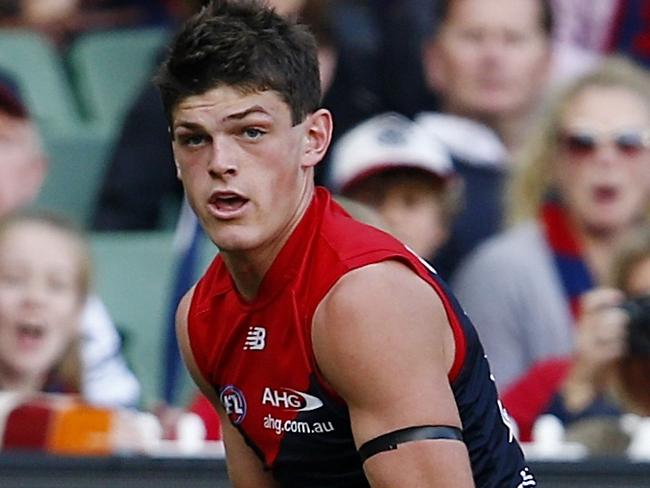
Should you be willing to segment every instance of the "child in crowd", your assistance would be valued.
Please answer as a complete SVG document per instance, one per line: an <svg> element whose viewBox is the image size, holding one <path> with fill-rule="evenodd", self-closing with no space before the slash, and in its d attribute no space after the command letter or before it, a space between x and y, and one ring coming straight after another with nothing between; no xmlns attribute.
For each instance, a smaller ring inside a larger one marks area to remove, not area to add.
<svg viewBox="0 0 650 488"><path fill-rule="evenodd" d="M458 180L453 177L454 171L450 158L445 149L439 145L416 123L396 113L385 113L372 118L358 125L346 133L333 147L331 166L331 187L341 195L367 205L377 211L385 223L386 228L423 258L431 259L448 238L451 221L459 206L460 194Z"/></svg>
<svg viewBox="0 0 650 488"><path fill-rule="evenodd" d="M91 406L83 391L80 346L82 316L91 281L91 261L87 241L81 232L67 220L57 215L34 210L12 212L0 219L0 390L3 406L0 416L0 450L34 450L57 454L77 455L82 454L105 455L115 452L144 452L155 447L161 431L157 421L153 415L128 409Z"/></svg>
<svg viewBox="0 0 650 488"><path fill-rule="evenodd" d="M40 139L40 134L24 102L19 87L9 74L0 70L0 218L22 208L31 207L37 198L48 172L48 158ZM108 406L135 406L139 400L140 385L121 355L121 341L103 302L94 293L89 293L84 305L81 324L82 390L86 399L94 404Z"/></svg>
<svg viewBox="0 0 650 488"><path fill-rule="evenodd" d="M80 392L81 377L79 348L80 320L90 282L90 261L88 248L82 235L68 222L54 215L31 212L12 213L0 220L0 389L25 393L48 392Z"/></svg>

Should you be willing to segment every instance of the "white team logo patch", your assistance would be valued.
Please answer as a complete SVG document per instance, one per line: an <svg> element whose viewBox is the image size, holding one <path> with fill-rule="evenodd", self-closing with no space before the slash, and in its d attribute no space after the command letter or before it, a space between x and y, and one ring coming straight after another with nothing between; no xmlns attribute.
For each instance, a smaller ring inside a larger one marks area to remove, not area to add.
<svg viewBox="0 0 650 488"><path fill-rule="evenodd" d="M243 349L246 350L262 350L265 348L266 330L264 327L258 326L249 327Z"/></svg>
<svg viewBox="0 0 650 488"><path fill-rule="evenodd" d="M247 404L243 392L233 385L227 385L220 391L220 401L223 406L226 413L232 422L236 425L240 424L246 416L247 412Z"/></svg>

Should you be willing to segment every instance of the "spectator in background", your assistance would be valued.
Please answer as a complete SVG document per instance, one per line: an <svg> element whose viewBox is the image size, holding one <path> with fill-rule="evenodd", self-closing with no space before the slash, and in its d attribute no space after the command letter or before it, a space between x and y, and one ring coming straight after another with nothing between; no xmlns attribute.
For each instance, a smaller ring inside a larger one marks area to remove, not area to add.
<svg viewBox="0 0 650 488"><path fill-rule="evenodd" d="M475 320L506 406L519 425L524 439L529 435L532 423L564 381L580 376L583 383L598 380L594 361L583 364L569 360L576 347L576 323L580 324L580 298L583 293L605 282L615 249L631 230L648 218L650 207L650 87L646 71L624 60L611 59L596 71L579 78L556 98L538 127L531 131L530 142L512 179L509 211L514 227L481 245L463 264L452 283L468 314ZM599 305L615 305L621 297L607 295L600 297ZM586 338L580 330L580 341L605 344L599 337ZM608 347L602 347L599 354L608 355Z"/></svg>
<svg viewBox="0 0 650 488"><path fill-rule="evenodd" d="M554 82L559 83L580 75L592 68L598 60L608 49L608 45L613 39L613 32L617 15L618 5L626 1L612 0L593 0L589 3L578 0L550 0L554 13L555 22L553 35L554 39L554 58L552 72L552 78Z"/></svg>
<svg viewBox="0 0 650 488"><path fill-rule="evenodd" d="M615 287L623 291L627 297L637 297L645 295L650 295L650 224L646 224L627 238L614 255L612 270L610 274L610 284Z"/></svg>
<svg viewBox="0 0 650 488"><path fill-rule="evenodd" d="M639 0L618 0L618 7L616 12L615 21L610 38L607 52L612 52L623 53L648 68L650 68L650 8L647 1Z"/></svg>
<svg viewBox="0 0 650 488"><path fill-rule="evenodd" d="M5 74L0 71L0 217L18 209L30 205L35 199L47 174L47 158L42 148L35 124L31 121L15 83ZM112 406L133 406L138 402L139 392L139 384L127 367L120 353L120 339L103 304L96 296L89 294L83 310L81 351L83 368L82 389L85 397L91 402Z"/></svg>
<svg viewBox="0 0 650 488"><path fill-rule="evenodd" d="M647 338L650 330L638 330L633 333L628 329L630 314L620 307L626 300L650 296L650 224L646 224L628 235L617 248L612 259L612 266L605 285L586 293L582 301L583 308L577 334L574 365L569 376L555 396L547 411L554 414L567 424L603 411L597 407L612 398L618 398L624 409L645 416L650 415L650 377L646 374L650 366L650 352Z"/></svg>
<svg viewBox="0 0 650 488"><path fill-rule="evenodd" d="M0 391L6 394L0 414L0 444L3 450L37 451L68 455L79 454L134 453L147 452L158 438L157 422L151 415L123 408L119 405L92 405L84 386L84 367L80 344L83 312L91 286L91 263L90 250L85 235L69 221L57 214L29 209L20 209L0 217Z"/></svg>
<svg viewBox="0 0 650 488"><path fill-rule="evenodd" d="M370 0L380 31L379 41L380 59L378 71L382 81L382 105L388 110L395 111L411 117L424 110L436 110L438 106L437 95L426 86L423 68L422 44L433 32L435 21L435 8L436 0Z"/></svg>
<svg viewBox="0 0 650 488"><path fill-rule="evenodd" d="M64 48L79 34L93 30L132 27L155 24L168 24L171 20L171 13L165 3L155 0L7 0L0 7L0 26L25 28L41 32L59 47Z"/></svg>
<svg viewBox="0 0 650 488"><path fill-rule="evenodd" d="M531 119L545 91L547 74L550 66L552 41L552 17L548 0L506 0L499 2L498 8L483 0L439 0L435 16L438 26L423 48L423 64L428 85L438 96L442 113L423 112L416 119L436 138L447 146L459 174L465 185L465 207L454 221L450 240L433 262L443 277L450 278L460 260L481 241L501 229L503 181L512 163L512 156L527 134Z"/></svg>
<svg viewBox="0 0 650 488"><path fill-rule="evenodd" d="M15 391L23 393L50 392L80 393L82 373L79 346L80 326L83 308L90 286L90 254L84 236L65 220L53 215L21 212L7 214L0 219L0 390Z"/></svg>
<svg viewBox="0 0 650 488"><path fill-rule="evenodd" d="M348 131L332 148L331 173L333 189L343 196L368 205L379 213L387 229L424 259L433 256L447 239L451 220L458 207L458 189L453 178L453 166L445 148L433 141L422 128L410 120L395 113L387 113L371 118Z"/></svg>
<svg viewBox="0 0 650 488"><path fill-rule="evenodd" d="M582 300L583 308L578 327L573 371L581 370L582 374L572 373L543 412L552 414L564 424L567 439L579 442L587 447L591 455L621 455L636 447L629 442L638 443L635 434L636 429L629 429L635 420L627 416L623 422L622 414L631 413L641 417L650 417L650 225L645 225L631 233L615 251L606 287L600 287L586 293ZM579 363L587 366L578 368Z"/></svg>
<svg viewBox="0 0 650 488"><path fill-rule="evenodd" d="M646 225L626 239L615 255L613 261L610 284L624 293L627 298L635 298L646 297L646 303L643 314L647 318L650 311L650 258L650 223ZM644 330L637 331L643 339L638 341L638 347L633 354L627 354L617 360L615 378L617 392L625 409L644 417L650 416L650 352L648 338L648 323L646 318ZM630 345L630 334L626 331L624 337ZM636 341L639 335L632 335L631 339Z"/></svg>
<svg viewBox="0 0 650 488"><path fill-rule="evenodd" d="M111 154L100 188L96 206L92 218L92 229L98 231L123 230L150 230L164 228L169 225L168 218L169 213L176 219L178 205L182 198L182 188L176 177L171 149L168 139L168 128L161 105L160 98L153 85L147 84L144 90L140 93L127 114Z"/></svg>
<svg viewBox="0 0 650 488"><path fill-rule="evenodd" d="M623 54L650 68L650 9L647 2L640 0L594 0L587 2L580 0L551 0L557 21L554 34L556 55L554 65L554 78L561 80L583 72L595 63L598 58L607 53Z"/></svg>
<svg viewBox="0 0 650 488"><path fill-rule="evenodd" d="M47 163L35 125L29 118L26 109L17 95L18 88L8 75L0 71L0 216L14 209L30 203L41 188L46 171Z"/></svg>

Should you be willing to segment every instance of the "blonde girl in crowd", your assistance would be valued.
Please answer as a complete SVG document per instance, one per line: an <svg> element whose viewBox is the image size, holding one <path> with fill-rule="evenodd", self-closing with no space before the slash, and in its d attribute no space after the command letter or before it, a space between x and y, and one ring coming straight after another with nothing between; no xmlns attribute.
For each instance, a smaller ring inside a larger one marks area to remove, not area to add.
<svg viewBox="0 0 650 488"><path fill-rule="evenodd" d="M79 342L81 312L89 289L90 277L90 254L84 237L71 223L55 215L30 211L22 211L0 218L0 389L25 393L45 392L80 393L81 376Z"/></svg>

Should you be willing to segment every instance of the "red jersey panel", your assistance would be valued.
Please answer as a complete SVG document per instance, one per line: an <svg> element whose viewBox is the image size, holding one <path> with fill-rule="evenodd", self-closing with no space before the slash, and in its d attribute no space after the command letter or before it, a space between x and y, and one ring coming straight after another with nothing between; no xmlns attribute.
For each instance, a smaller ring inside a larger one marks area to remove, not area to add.
<svg viewBox="0 0 650 488"><path fill-rule="evenodd" d="M217 256L196 287L188 317L190 344L199 369L218 394L229 419L284 487L368 487L352 437L347 406L319 375L311 344L311 322L317 306L334 284L350 270L391 258L403 262L436 290L446 309L456 342L456 356L450 377L463 423L464 438L469 450L477 486L517 487L528 474L520 451L502 420L494 385L476 333L458 305L432 270L394 238L383 232L353 220L333 201L325 189L317 188L311 205L266 274L255 301L245 302L239 296L221 258Z"/></svg>

